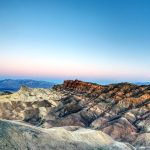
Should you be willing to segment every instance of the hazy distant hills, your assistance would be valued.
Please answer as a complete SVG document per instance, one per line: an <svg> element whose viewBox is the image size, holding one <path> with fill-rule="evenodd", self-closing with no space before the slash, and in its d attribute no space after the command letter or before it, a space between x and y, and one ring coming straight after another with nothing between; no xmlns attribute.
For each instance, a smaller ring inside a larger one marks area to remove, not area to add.
<svg viewBox="0 0 150 150"><path fill-rule="evenodd" d="M18 80L7 79L3 80L0 80L0 91L15 91L19 90L22 85L23 85L33 88L50 88L55 84L53 83L44 81L28 80Z"/></svg>
<svg viewBox="0 0 150 150"><path fill-rule="evenodd" d="M139 85L150 85L150 82L137 82L134 84Z"/></svg>

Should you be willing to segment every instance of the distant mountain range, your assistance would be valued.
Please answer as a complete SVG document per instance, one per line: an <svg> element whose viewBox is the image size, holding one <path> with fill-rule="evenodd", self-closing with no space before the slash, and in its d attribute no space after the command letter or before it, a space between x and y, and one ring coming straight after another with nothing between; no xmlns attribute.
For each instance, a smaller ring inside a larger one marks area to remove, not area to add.
<svg viewBox="0 0 150 150"><path fill-rule="evenodd" d="M134 84L139 85L150 85L150 82L137 82Z"/></svg>
<svg viewBox="0 0 150 150"><path fill-rule="evenodd" d="M0 91L11 91L11 92L19 90L22 85L23 85L33 88L50 88L55 85L53 84L55 83L43 81L29 80L16 80L10 79L6 79L4 80L0 80Z"/></svg>

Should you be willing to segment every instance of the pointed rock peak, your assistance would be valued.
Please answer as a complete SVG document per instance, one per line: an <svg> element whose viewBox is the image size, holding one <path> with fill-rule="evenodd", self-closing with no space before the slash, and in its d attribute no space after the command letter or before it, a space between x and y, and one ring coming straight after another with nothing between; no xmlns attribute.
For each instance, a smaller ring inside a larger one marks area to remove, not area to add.
<svg viewBox="0 0 150 150"><path fill-rule="evenodd" d="M28 86L22 85L19 91L21 92L25 92L30 91L30 88L26 87Z"/></svg>

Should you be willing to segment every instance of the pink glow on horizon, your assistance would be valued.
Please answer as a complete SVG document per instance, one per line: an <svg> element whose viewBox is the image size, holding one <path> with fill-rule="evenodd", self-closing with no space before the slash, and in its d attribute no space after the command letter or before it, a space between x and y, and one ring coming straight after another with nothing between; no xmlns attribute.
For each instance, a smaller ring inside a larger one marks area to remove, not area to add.
<svg viewBox="0 0 150 150"><path fill-rule="evenodd" d="M111 70L111 71L92 68L87 67L85 68L74 66L75 67L57 66L51 66L53 65L46 66L34 65L31 66L19 64L15 66L14 65L0 66L0 74L3 75L23 76L27 76L48 77L48 76L51 77L51 76L56 77L83 77L102 78L112 78L117 79L126 78L130 77L130 79L134 79L135 77L133 76L137 75L137 72L134 72L134 74L132 74L129 72L122 71L116 70ZM145 75L145 77L148 77L148 75ZM140 75L139 76L140 78Z"/></svg>
<svg viewBox="0 0 150 150"><path fill-rule="evenodd" d="M34 59L29 60L26 58L20 60L22 61L18 61L17 59L8 58L4 60L1 60L0 65L0 75L7 76L26 76L48 77L71 77L78 78L82 77L101 78L108 78L119 79L119 80L127 78L130 79L135 79L135 76L140 79L141 78L142 80L143 76L143 73L145 78L149 78L149 77L146 73L140 72L137 70L134 71L134 72L131 70L126 70L123 68L114 68L110 67L109 70L107 67L89 64L81 65L77 62L73 63L75 62L68 63L66 60L66 62L52 61L51 62L48 60L43 61L43 62L37 59L33 60Z"/></svg>

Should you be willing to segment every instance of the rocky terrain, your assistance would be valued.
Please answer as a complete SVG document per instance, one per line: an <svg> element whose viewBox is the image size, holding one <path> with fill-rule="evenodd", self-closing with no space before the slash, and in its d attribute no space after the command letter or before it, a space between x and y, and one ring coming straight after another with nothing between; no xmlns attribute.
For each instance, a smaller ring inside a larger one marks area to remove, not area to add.
<svg viewBox="0 0 150 150"><path fill-rule="evenodd" d="M105 133L113 138L114 140L125 143L130 143L131 145L124 145L131 149L133 145L136 149L150 149L150 85L136 85L128 83L112 84L105 86L84 82L76 80L67 80L61 85L57 85L52 88L54 89L34 89L23 87L17 92L12 94L4 94L0 96L0 118L10 120L19 120L35 126L39 126L43 128L52 128L50 129L35 129L37 130L48 131L58 127L57 130L64 130L65 127L70 129L74 128L80 130L74 131L79 133L82 126L82 130L87 131L87 136L92 132L96 133L103 132ZM13 124L15 127L17 123L4 121L2 120L0 126L4 123ZM72 131L67 131L65 130L64 137L69 135L72 136ZM94 141L94 136L90 139L92 144L92 138ZM113 147L112 145L110 146L107 142L108 147ZM19 124L20 127L25 126ZM34 127L30 127L31 131ZM73 134L73 141L75 137ZM117 149L121 149L120 147Z"/></svg>
<svg viewBox="0 0 150 150"><path fill-rule="evenodd" d="M63 127L47 129L43 129L31 126L21 123L12 121L0 120L0 146L1 150L54 150L117 150L115 149L124 150L131 150L133 149L131 145L118 142L115 141L110 137L104 133L100 131L97 131L93 130L74 127L67 127L63 128Z"/></svg>
<svg viewBox="0 0 150 150"><path fill-rule="evenodd" d="M11 120L22 120L26 122L28 122L35 125L39 124L53 107L57 107L58 104L63 95L61 93L51 89L42 89L34 88L36 89L27 88L26 86L22 86L20 90L18 92L11 94L5 94L7 95L2 94L0 97L0 118Z"/></svg>

